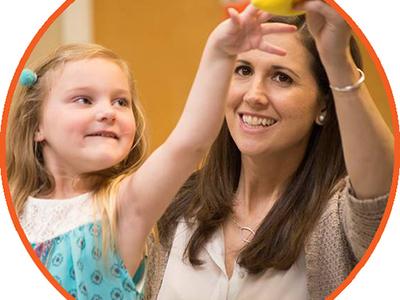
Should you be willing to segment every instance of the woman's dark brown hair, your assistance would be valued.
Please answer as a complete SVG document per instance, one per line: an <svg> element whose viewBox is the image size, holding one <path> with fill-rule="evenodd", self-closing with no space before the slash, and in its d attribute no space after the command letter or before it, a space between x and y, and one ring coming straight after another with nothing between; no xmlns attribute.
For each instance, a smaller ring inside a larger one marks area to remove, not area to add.
<svg viewBox="0 0 400 300"><path fill-rule="evenodd" d="M283 193L265 217L251 242L243 248L238 258L238 263L252 274L259 274L270 268L286 270L295 262L304 247L305 242L339 181L344 178L346 172L337 118L327 76L318 54L315 43L307 28L304 16L298 17L275 17L269 21L296 25L302 42L310 55L310 68L319 87L319 97L326 102L327 119L323 127L314 123L304 157ZM181 189L176 198L158 224L161 243L166 243L171 237L179 219L184 217L187 223L197 225L184 253L192 265L201 265L202 261L198 257L200 251L212 235L225 221L232 212L234 195L238 186L241 167L241 155L229 132L226 122L225 122L201 169L192 175ZM350 42L352 55L357 66L361 67L360 53L353 37Z"/></svg>

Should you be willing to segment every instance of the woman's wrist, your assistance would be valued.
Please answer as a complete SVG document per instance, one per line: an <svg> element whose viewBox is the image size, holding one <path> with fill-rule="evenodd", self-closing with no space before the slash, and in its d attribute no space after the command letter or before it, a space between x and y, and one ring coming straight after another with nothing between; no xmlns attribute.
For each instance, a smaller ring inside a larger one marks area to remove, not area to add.
<svg viewBox="0 0 400 300"><path fill-rule="evenodd" d="M355 64L349 52L348 54L335 56L334 58L330 57L329 59L324 59L322 56L321 58L331 86L336 87L344 87L351 86L355 84L359 81L361 73L360 73L358 68Z"/></svg>
<svg viewBox="0 0 400 300"><path fill-rule="evenodd" d="M347 64L353 62L353 59L351 53L350 47L349 45L346 47L338 47L334 49L330 49L324 51L318 48L319 56L325 68L326 69L330 69L334 68L339 67L343 64Z"/></svg>
<svg viewBox="0 0 400 300"><path fill-rule="evenodd" d="M365 79L365 75L363 71L361 69L357 68L357 70L359 73L359 77L357 81L353 83L341 86L335 86L337 85L330 84L330 87L332 91L345 93L353 91L357 89L364 83Z"/></svg>

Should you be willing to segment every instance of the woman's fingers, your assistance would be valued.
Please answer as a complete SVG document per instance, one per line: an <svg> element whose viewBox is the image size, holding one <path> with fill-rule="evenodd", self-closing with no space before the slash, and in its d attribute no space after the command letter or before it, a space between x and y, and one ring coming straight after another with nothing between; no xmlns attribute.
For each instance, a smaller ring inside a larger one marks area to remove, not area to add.
<svg viewBox="0 0 400 300"><path fill-rule="evenodd" d="M328 4L323 1L319 0L307 0L299 3L294 6L294 9L313 13L318 14L324 17L329 21L333 22L338 21L343 21L343 18L338 14L334 8L333 8Z"/></svg>
<svg viewBox="0 0 400 300"><path fill-rule="evenodd" d="M293 7L294 10L307 11L313 11L323 13L323 14L327 12L330 7L324 2L320 0L306 0L296 3Z"/></svg>

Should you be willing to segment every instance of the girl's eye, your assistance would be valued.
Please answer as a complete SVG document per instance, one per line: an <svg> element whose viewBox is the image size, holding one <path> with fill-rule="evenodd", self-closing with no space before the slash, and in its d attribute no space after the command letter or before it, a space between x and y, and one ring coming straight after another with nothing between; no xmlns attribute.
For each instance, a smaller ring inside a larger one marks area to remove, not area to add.
<svg viewBox="0 0 400 300"><path fill-rule="evenodd" d="M117 99L113 102L120 106L125 107L129 107L129 103L130 103L127 99L123 98L119 98Z"/></svg>
<svg viewBox="0 0 400 300"><path fill-rule="evenodd" d="M75 98L74 102L84 104L92 104L91 100L89 98L85 97L79 97Z"/></svg>
<svg viewBox="0 0 400 300"><path fill-rule="evenodd" d="M237 67L236 67L234 71L234 73L244 77L249 76L253 74L253 71L251 67L245 65L241 65Z"/></svg>
<svg viewBox="0 0 400 300"><path fill-rule="evenodd" d="M293 79L288 75L284 73L280 72L278 72L273 75L272 80L273 80L279 83L286 84L290 85L289 84L293 83Z"/></svg>

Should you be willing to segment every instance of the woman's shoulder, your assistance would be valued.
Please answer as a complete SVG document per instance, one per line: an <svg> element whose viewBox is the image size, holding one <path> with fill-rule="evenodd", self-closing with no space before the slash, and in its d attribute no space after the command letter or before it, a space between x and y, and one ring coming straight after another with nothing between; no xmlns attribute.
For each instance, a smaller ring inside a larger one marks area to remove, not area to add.
<svg viewBox="0 0 400 300"><path fill-rule="evenodd" d="M338 182L332 190L325 209L322 216L324 218L336 213L339 214L347 214L352 213L355 209L361 212L368 212L368 214L375 214L381 216L386 206L388 194L380 195L376 197L365 199L360 199L355 193L348 175Z"/></svg>
<svg viewBox="0 0 400 300"><path fill-rule="evenodd" d="M329 197L326 203L326 206L323 212L322 217L325 217L340 209L341 204L346 197L350 190L349 182L347 177L343 177L345 178L340 179L333 188L330 192Z"/></svg>

